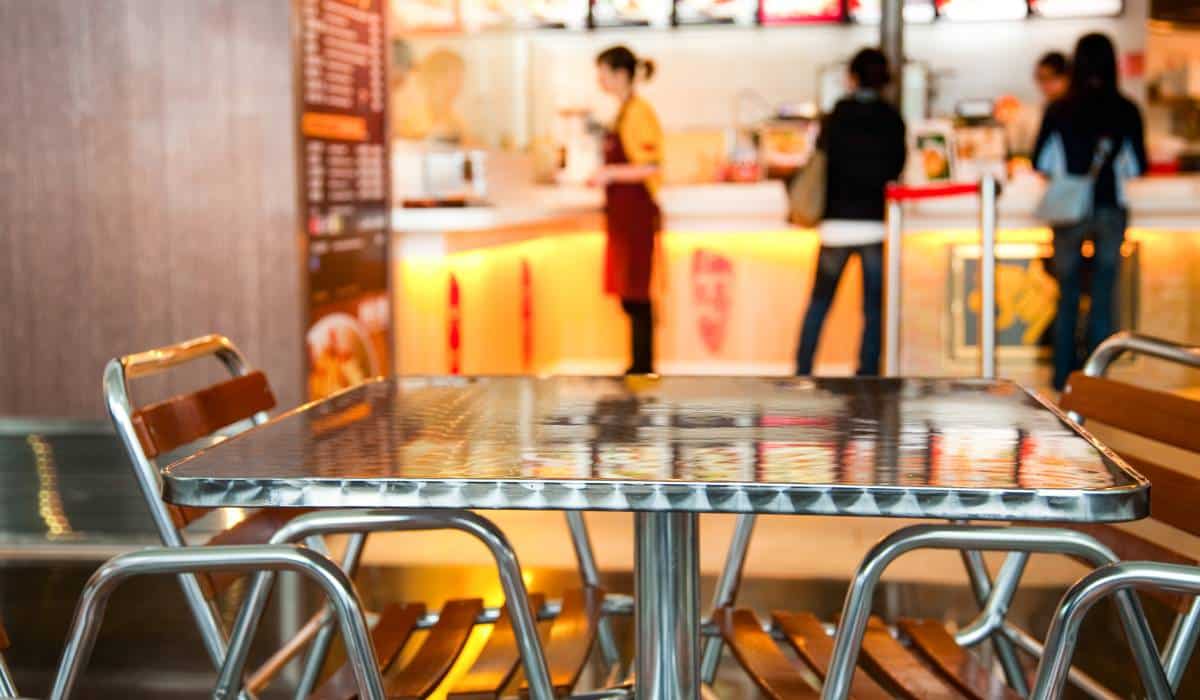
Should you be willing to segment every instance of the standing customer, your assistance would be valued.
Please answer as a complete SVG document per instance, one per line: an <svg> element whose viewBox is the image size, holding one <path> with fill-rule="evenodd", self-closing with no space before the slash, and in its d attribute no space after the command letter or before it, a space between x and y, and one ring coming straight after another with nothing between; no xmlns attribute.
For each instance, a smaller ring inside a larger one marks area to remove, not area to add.
<svg viewBox="0 0 1200 700"><path fill-rule="evenodd" d="M1124 183L1127 179L1141 175L1147 170L1143 123L1138 107L1119 92L1115 50L1110 39L1103 34L1090 34L1080 38L1075 51L1070 89L1066 97L1048 107L1038 136L1034 160L1036 168L1046 176L1084 175L1095 169L1091 213L1081 221L1053 227L1054 269L1060 290L1054 334L1054 388L1062 390L1070 373L1082 366L1082 359L1114 331L1114 293L1120 266L1120 253L1128 220ZM1081 288L1082 245L1089 237L1095 240L1086 345L1081 354L1076 338Z"/></svg>
<svg viewBox="0 0 1200 700"><path fill-rule="evenodd" d="M635 93L635 82L653 77L653 62L638 59L631 50L622 45L603 50L596 59L598 83L602 91L621 102L616 122L606 137L604 148L604 164L591 179L591 185L605 187L606 243L605 291L619 297L631 324L631 363L627 374L653 373L653 318L650 294L650 283L657 235L661 227L661 215L656 199L661 179L662 131L656 114L650 104Z"/></svg>
<svg viewBox="0 0 1200 700"><path fill-rule="evenodd" d="M863 49L850 62L848 80L853 93L839 102L824 122L816 146L826 153L827 171L825 218L820 227L821 244L810 303L803 322L796 362L796 373L810 375L822 327L848 259L856 253L860 258L863 274L863 303L864 325L859 355L858 374L862 376L878 375L882 345L882 307L885 186L902 174L907 153L904 121L896 109L881 98L880 91L891 81L887 58L877 49Z"/></svg>

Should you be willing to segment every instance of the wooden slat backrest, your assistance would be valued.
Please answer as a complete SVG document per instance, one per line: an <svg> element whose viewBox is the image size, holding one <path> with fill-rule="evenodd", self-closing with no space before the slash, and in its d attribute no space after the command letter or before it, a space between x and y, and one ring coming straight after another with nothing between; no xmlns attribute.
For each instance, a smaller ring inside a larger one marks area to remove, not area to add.
<svg viewBox="0 0 1200 700"><path fill-rule="evenodd" d="M498 700L506 687L511 683L521 659L515 631L506 606L502 611L489 636L484 648L464 677L457 681L447 697L451 700ZM530 593L530 605L535 612L544 606L544 595Z"/></svg>
<svg viewBox="0 0 1200 700"><path fill-rule="evenodd" d="M909 700L955 700L968 697L920 661L913 653L894 638L881 620L872 616L863 639L861 662L870 667L878 677L885 679L892 686L897 696Z"/></svg>
<svg viewBox="0 0 1200 700"><path fill-rule="evenodd" d="M274 409L276 401L265 375L260 370L232 378L192 393L175 397L137 409L131 416L132 423L146 457L150 459L210 435L237 422L252 418L257 413Z"/></svg>
<svg viewBox="0 0 1200 700"><path fill-rule="evenodd" d="M976 700L1022 700L1020 696L1005 685L1003 680L988 667L975 658L969 651L958 644L941 623L934 620L901 619L897 625L908 637L917 651L963 693Z"/></svg>
<svg viewBox="0 0 1200 700"><path fill-rule="evenodd" d="M0 620L0 653L8 649L10 645L10 641L8 637L2 620Z"/></svg>
<svg viewBox="0 0 1200 700"><path fill-rule="evenodd" d="M1059 402L1064 410L1073 411L1088 419L1171 446L1194 452L1200 452L1200 402L1178 395L1135 386L1105 378L1093 377L1078 373L1072 374Z"/></svg>
<svg viewBox="0 0 1200 700"><path fill-rule="evenodd" d="M568 695L577 683L583 671L596 639L605 594L603 590L595 587L564 591L560 612L554 621L548 634L542 637L551 682L557 695L561 697ZM528 697L528 679L523 679L520 688L521 696Z"/></svg>
<svg viewBox="0 0 1200 700"><path fill-rule="evenodd" d="M795 612L773 611L772 618L774 625L781 630L792 648L822 680L826 677L832 660L834 644L833 640L817 617L809 612ZM862 668L856 668L852 682L851 695L855 700L889 700L894 696L875 682Z"/></svg>
<svg viewBox="0 0 1200 700"><path fill-rule="evenodd" d="M1162 444L1187 451L1200 453L1200 401L1165 392L1135 386L1107 379L1075 373L1070 378L1061 400L1062 409L1076 412L1085 419ZM1194 476L1163 466L1121 450L1121 457L1151 482L1151 518L1200 537L1200 519L1195 516L1196 504L1200 498L1200 475Z"/></svg>
<svg viewBox="0 0 1200 700"><path fill-rule="evenodd" d="M420 604L412 604L404 606L393 604L385 608L371 634L376 660L381 672L385 672L395 661L407 641L415 630L419 619L425 612L425 607ZM352 666L348 662L332 674L314 693L310 695L308 700L358 700L359 696L357 683Z"/></svg>
<svg viewBox="0 0 1200 700"><path fill-rule="evenodd" d="M815 700L820 694L806 682L799 671L786 656L770 635L764 631L755 614L751 610L724 608L714 613L714 618L724 639L742 667L765 695L772 700L802 700L807 698Z"/></svg>
<svg viewBox="0 0 1200 700"><path fill-rule="evenodd" d="M464 647L483 608L482 599L447 601L441 612L438 620L430 630L429 635L408 664L398 673L387 678L387 693L389 700L419 700L426 697L435 690L451 669Z"/></svg>

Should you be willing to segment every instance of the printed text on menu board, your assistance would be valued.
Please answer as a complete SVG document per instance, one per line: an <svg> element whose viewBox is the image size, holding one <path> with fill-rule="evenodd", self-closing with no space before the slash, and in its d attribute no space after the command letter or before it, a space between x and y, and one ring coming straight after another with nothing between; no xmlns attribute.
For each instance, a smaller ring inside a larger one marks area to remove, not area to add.
<svg viewBox="0 0 1200 700"><path fill-rule="evenodd" d="M300 0L302 111L300 129L306 229L310 236L327 236L386 233L388 227L385 122L386 89L385 82L386 38L384 34L383 0Z"/></svg>

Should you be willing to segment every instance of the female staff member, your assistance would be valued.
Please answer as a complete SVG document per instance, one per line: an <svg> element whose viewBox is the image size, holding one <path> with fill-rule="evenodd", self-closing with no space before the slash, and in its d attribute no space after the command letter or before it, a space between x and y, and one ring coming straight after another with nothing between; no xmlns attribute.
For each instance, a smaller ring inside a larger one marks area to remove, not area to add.
<svg viewBox="0 0 1200 700"><path fill-rule="evenodd" d="M1060 287L1054 334L1054 388L1062 390L1068 378L1097 345L1114 331L1114 295L1128 215L1123 182L1148 170L1143 121L1138 106L1119 92L1115 51L1111 40L1101 34L1089 34L1080 39L1075 50L1070 88L1066 97L1052 104L1045 113L1033 158L1037 169L1048 176L1081 175L1094 171L1091 213L1081 221L1053 227L1054 272ZM1082 281L1083 243L1089 237L1095 240L1085 351L1080 354L1076 336Z"/></svg>
<svg viewBox="0 0 1200 700"><path fill-rule="evenodd" d="M652 62L638 59L626 46L615 46L604 51L596 58L598 83L602 91L616 98L621 105L614 127L605 137L604 164L591 179L591 185L605 187L606 243L605 291L620 298L631 325L632 362L627 374L653 373L653 321L650 297L650 281L657 234L661 227L661 216L656 197L660 182L659 164L662 152L662 132L654 109L634 92L637 79L649 80L655 70Z"/></svg>

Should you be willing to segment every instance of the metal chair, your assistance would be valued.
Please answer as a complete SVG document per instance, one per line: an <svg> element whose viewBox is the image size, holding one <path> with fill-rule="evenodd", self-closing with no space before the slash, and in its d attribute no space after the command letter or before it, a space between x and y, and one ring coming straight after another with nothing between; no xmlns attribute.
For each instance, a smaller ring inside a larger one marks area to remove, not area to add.
<svg viewBox="0 0 1200 700"><path fill-rule="evenodd" d="M989 669L963 650L992 638L1036 657L1042 655L1044 645L1004 619L1030 553L1060 553L1113 573L1114 581L1130 575L1121 560L1150 558L1178 565L1197 563L1165 547L1112 526L1060 527L999 527L919 525L905 528L884 539L868 554L852 582L834 639L829 628L807 613L775 613L769 629L760 625L752 612L733 608L753 520L744 518L735 534L726 568L718 584L714 621L720 636L708 641L704 672L714 672L722 641L729 644L736 658L771 698L816 697L773 641L772 634L787 641L823 682L822 698L846 697L852 686L855 697L951 697L984 698L1026 696L1029 689L1016 656L997 655L1011 687L997 686ZM1200 453L1200 402L1103 378L1112 361L1129 351L1200 368L1200 350L1142 336L1120 333L1099 346L1082 373L1072 376L1061 405L1076 420L1090 419L1177 448ZM974 553L966 558L973 588L984 607L979 617L952 636L938 621L900 620L895 635L868 615L872 595L882 573L897 556L919 549L948 549ZM1090 601L1098 588L1114 596L1142 682L1151 698L1172 697L1200 632L1200 603L1168 595L1183 588L1176 570L1159 578L1171 582L1160 595L1180 613L1160 658L1139 601L1127 585L1118 585L1099 575L1090 589L1081 582L1073 592L1079 600ZM1191 509L1200 490L1200 480L1127 453L1121 456L1156 485L1153 496L1153 518L1186 532L1200 534ZM1116 697L1086 674L1048 658L1065 652L1074 618L1063 617L1061 637L1047 637L1047 678L1037 688L1059 688L1067 678L1093 697ZM993 583L976 551L1011 552ZM1076 602L1072 615L1089 606ZM860 649L862 669L855 669Z"/></svg>
<svg viewBox="0 0 1200 700"><path fill-rule="evenodd" d="M366 623L349 579L341 569L326 557L309 549L287 546L213 546L202 550L175 548L153 548L120 555L103 564L89 579L80 598L50 694L50 700L64 700L70 697L90 657L109 598L116 588L132 577L156 574L208 573L234 571L288 570L312 580L331 602L332 614L344 638L348 662L338 673L349 678L356 697L373 700L382 700L386 697L383 682ZM18 697L15 685L0 655L0 698ZM8 647L8 639L0 626L0 653Z"/></svg>
<svg viewBox="0 0 1200 700"><path fill-rule="evenodd" d="M439 616L416 606L386 611L374 630L377 646L389 648L393 660L414 628L432 629L417 658L392 678L392 684L417 699L433 691L454 662L475 622L507 624L520 654L512 659L508 678L522 661L531 695L549 699L557 684L575 680L587 657L552 655L553 668L548 670L536 621L516 558L502 532L480 516L464 511L389 513L368 517L356 510L306 514L297 509L262 509L210 539L208 545L284 544L303 538L310 547L324 552L323 534L351 533L341 566L351 576L358 565L367 532L385 530L459 530L482 540L495 557L506 597L505 611L482 610L478 602L451 602ZM103 376L109 414L126 450L164 546L189 551L182 530L209 510L176 507L163 501L158 457L177 449L264 422L275 401L264 373L251 370L236 347L222 336L212 335L110 361ZM274 575L258 573L230 638L224 633L213 602L237 580L235 575L184 572L179 581L213 663L221 669L215 696L225 699L239 691L248 646ZM334 633L328 611L319 612L245 684L250 693L261 689L307 644L308 653L296 696L303 698L312 692ZM134 409L129 382L207 357L219 359L233 377L195 392ZM593 645L603 596L598 587L590 586L563 604L540 610L543 616L558 617L549 636L567 647ZM351 697L344 682L317 691L320 698ZM582 544L576 537L576 549L590 548L584 531ZM565 669L566 662L577 663L577 669ZM565 604L583 599L584 605Z"/></svg>

